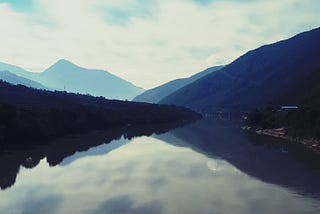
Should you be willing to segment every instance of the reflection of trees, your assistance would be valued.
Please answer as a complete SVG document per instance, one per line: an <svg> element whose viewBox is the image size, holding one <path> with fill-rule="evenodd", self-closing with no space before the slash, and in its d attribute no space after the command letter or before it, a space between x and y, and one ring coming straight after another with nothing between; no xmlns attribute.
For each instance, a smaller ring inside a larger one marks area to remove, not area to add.
<svg viewBox="0 0 320 214"><path fill-rule="evenodd" d="M20 166L24 166L26 168L32 168L36 166L40 161L42 159L45 157L44 153L41 151L36 150L32 151L30 150L24 151L18 150L15 152L5 153L0 156L0 185L1 189L5 189L11 186L15 183L16 177L19 171L20 167Z"/></svg>
<svg viewBox="0 0 320 214"><path fill-rule="evenodd" d="M0 154L0 186L3 190L14 185L20 166L24 166L26 168L33 168L45 157L50 166L55 166L63 161L63 159L77 152L86 151L92 147L94 147L111 142L113 140L120 139L122 135L129 139L140 136L149 136L155 133L159 134L182 125L182 123L166 123L168 124L143 125L132 125L124 127L112 128L105 131L96 131L89 133L67 138L59 139L52 142L43 142L41 146L36 146L35 148L27 150L18 150L7 153Z"/></svg>
<svg viewBox="0 0 320 214"><path fill-rule="evenodd" d="M18 174L20 166L20 162L18 158L16 159L14 158L2 157L0 163L0 185L1 189L5 189L13 185L14 184L16 179L16 175Z"/></svg>
<svg viewBox="0 0 320 214"><path fill-rule="evenodd" d="M169 132L182 141L172 143L178 146L186 146L206 155L221 158L227 161L248 175L255 177L265 182L271 183L295 189L303 193L316 197L320 197L320 157L314 154L304 150L299 146L291 145L284 141L269 137L253 135L246 135L240 128L240 124L230 121L224 121L214 120L207 118L187 126ZM159 137L170 143L170 139L164 135Z"/></svg>
<svg viewBox="0 0 320 214"><path fill-rule="evenodd" d="M87 151L90 147L110 142L111 140L120 138L122 135L130 139L135 136L148 135L166 131L185 120L194 120L200 118L200 115L186 108L180 107L112 100L108 100L102 97L95 97L91 96L57 91L53 92L42 90L38 90L19 85L15 86L7 83L0 80L0 185L2 190L14 184L20 166L31 168L36 166L45 156L50 166L54 166L60 163L64 158L73 154L77 151ZM96 132L86 139L82 135L82 139L72 139L56 141L52 143L51 140L60 137L67 136L77 133L87 133L93 130L109 130L105 131ZM15 150L15 152L9 154L4 152L10 150ZM31 148L36 146L36 150ZM163 125L154 125L159 123ZM26 149L32 149L27 152Z"/></svg>

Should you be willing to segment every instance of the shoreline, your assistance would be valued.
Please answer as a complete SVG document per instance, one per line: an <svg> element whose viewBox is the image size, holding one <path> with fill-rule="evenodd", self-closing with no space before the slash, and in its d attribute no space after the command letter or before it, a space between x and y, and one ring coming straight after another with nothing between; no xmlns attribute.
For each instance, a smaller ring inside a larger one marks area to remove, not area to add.
<svg viewBox="0 0 320 214"><path fill-rule="evenodd" d="M285 128L281 127L282 128L270 129L261 129L249 126L242 126L241 128L246 131L253 132L259 135L264 135L282 139L292 142L297 143L303 146L308 149L309 149L318 154L320 154L320 140L312 138L310 139L295 137L287 135L286 132Z"/></svg>

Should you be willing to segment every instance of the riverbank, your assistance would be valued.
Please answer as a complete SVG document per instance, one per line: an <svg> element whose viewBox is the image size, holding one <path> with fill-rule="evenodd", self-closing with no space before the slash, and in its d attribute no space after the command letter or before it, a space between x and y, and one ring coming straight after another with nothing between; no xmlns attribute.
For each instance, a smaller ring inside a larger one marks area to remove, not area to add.
<svg viewBox="0 0 320 214"><path fill-rule="evenodd" d="M243 126L242 129L246 131L253 132L260 135L264 135L271 136L276 138L280 138L291 142L300 144L304 146L305 148L309 149L318 154L320 154L320 139L311 138L311 139L302 138L291 136L286 134L286 129L282 127L281 128L271 129L261 129L249 126Z"/></svg>

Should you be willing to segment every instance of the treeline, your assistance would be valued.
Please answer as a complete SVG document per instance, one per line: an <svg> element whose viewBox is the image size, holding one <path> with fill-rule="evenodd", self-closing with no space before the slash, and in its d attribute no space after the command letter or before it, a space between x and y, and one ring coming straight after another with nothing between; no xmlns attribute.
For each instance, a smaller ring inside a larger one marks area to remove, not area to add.
<svg viewBox="0 0 320 214"><path fill-rule="evenodd" d="M106 129L111 127L138 124L172 123L199 119L200 115L188 109L180 107L122 101L112 100L108 100L102 97L93 97L89 95L84 95L62 92L53 92L42 90L37 90L22 86L16 86L0 81L0 144L3 148L9 142L17 144L28 144L32 141L36 140L40 141L44 139L62 136L73 133L82 132L98 129Z"/></svg>
<svg viewBox="0 0 320 214"><path fill-rule="evenodd" d="M301 107L297 110L282 111L272 107L267 108L262 110L255 110L249 113L246 121L246 125L262 129L270 129L284 127L287 135L295 137L306 138L315 138L320 139L320 109L307 107Z"/></svg>
<svg viewBox="0 0 320 214"><path fill-rule="evenodd" d="M271 106L261 110L256 110L249 113L247 121L247 125L264 129L284 127L289 136L305 138L315 138L320 139L320 83L319 85L320 77L320 69L316 69L303 79L299 79L293 86L282 92L278 92L282 94L275 100ZM299 108L298 110L290 111L279 111L280 106L286 103L295 103Z"/></svg>

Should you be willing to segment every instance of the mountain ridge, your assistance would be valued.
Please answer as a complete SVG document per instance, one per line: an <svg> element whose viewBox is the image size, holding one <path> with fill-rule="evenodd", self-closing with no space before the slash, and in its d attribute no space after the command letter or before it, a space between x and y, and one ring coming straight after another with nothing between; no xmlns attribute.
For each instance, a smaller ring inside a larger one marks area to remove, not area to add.
<svg viewBox="0 0 320 214"><path fill-rule="evenodd" d="M96 96L103 96L110 99L115 99L130 100L144 91L144 89L133 84L105 70L89 69L81 67L65 59L61 59L42 72L36 73L25 70L17 66L4 63L0 63L0 70L7 70L17 75L40 83L49 88L56 90L64 90L75 93L90 94Z"/></svg>
<svg viewBox="0 0 320 214"><path fill-rule="evenodd" d="M17 75L6 70L0 70L0 79L15 85L23 85L34 88L38 89L49 90L48 88L37 82L23 77Z"/></svg>
<svg viewBox="0 0 320 214"><path fill-rule="evenodd" d="M301 33L291 38L257 48L248 52L217 72L214 72L182 88L160 101L163 104L174 104L189 107L195 110L214 111L221 109L250 109L260 107L271 103L285 91L288 90L296 84L299 79L303 79L311 72L320 68L320 61L317 56L317 53L320 48L320 27L313 30ZM286 101L294 103L294 99Z"/></svg>
<svg viewBox="0 0 320 214"><path fill-rule="evenodd" d="M189 77L177 79L173 80L161 85L151 89L147 90L133 99L133 101L142 102L157 103L164 98L172 93L185 86L207 75L212 72L219 70L225 66L215 66L206 69Z"/></svg>

